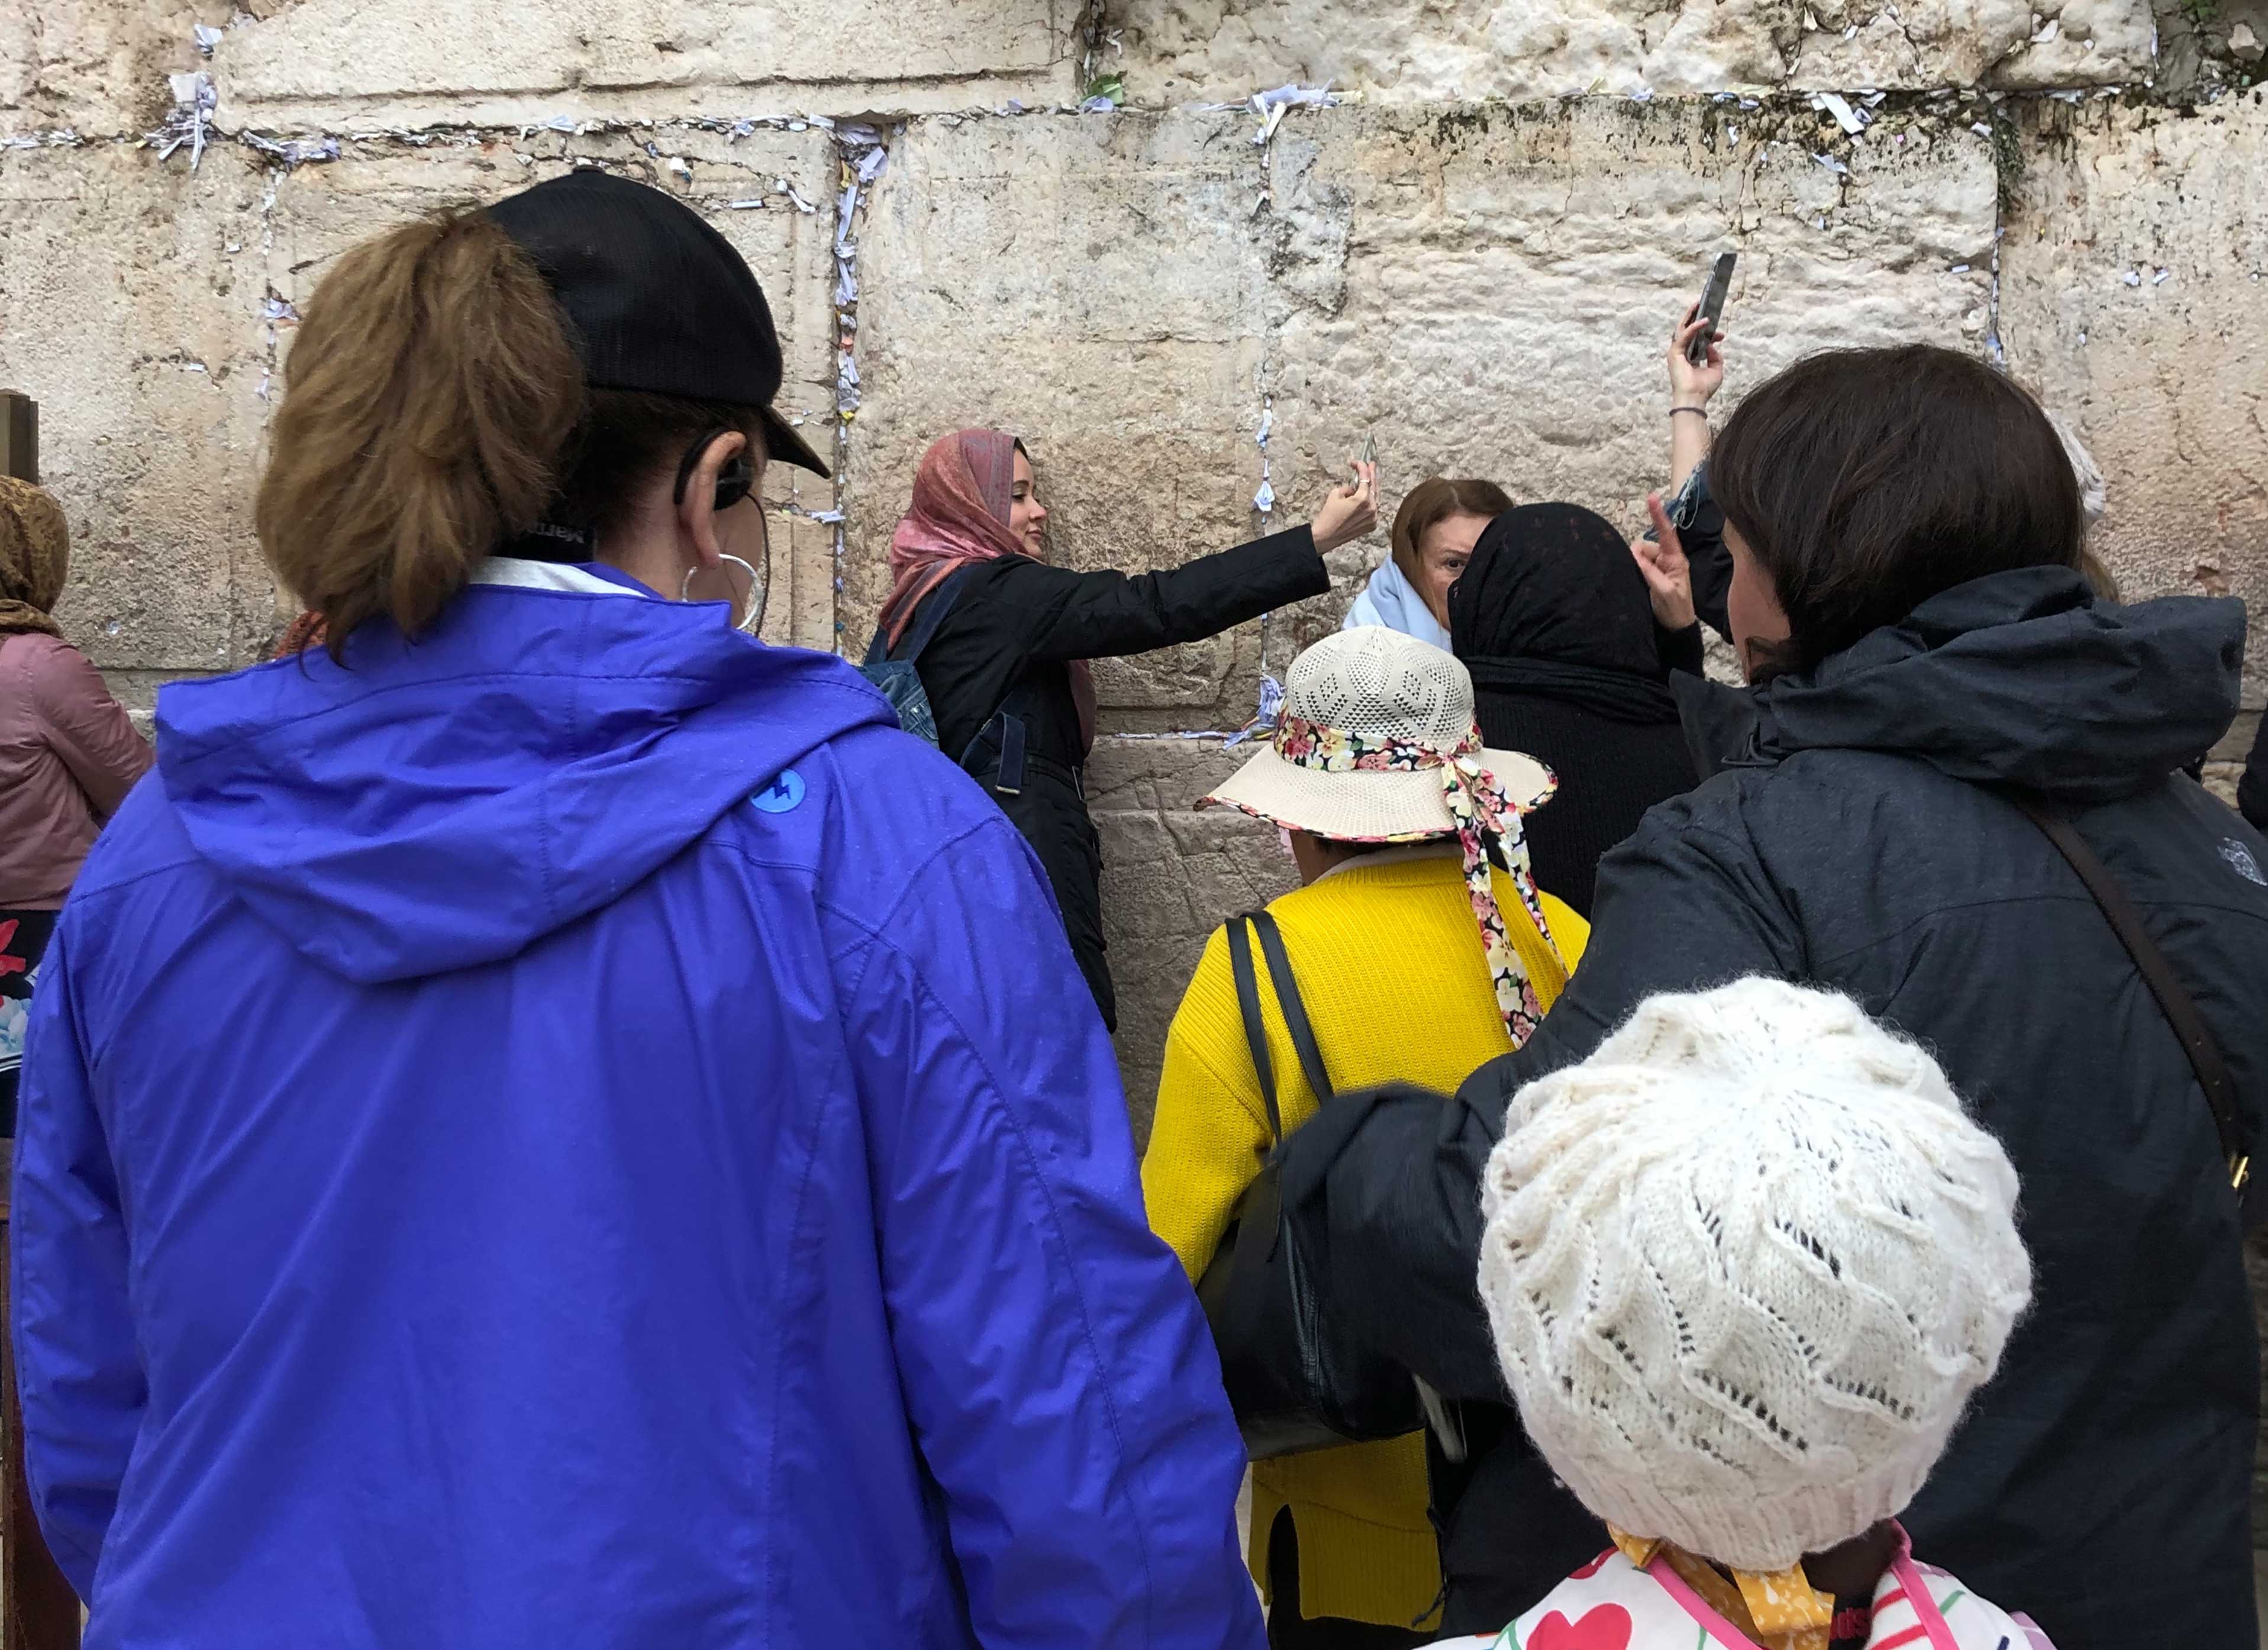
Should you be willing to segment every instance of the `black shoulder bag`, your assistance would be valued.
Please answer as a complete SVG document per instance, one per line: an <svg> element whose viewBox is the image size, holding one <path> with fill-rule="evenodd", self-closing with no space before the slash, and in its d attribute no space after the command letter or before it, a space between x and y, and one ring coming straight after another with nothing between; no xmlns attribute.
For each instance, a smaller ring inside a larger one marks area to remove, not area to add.
<svg viewBox="0 0 2268 1650"><path fill-rule="evenodd" d="M1252 953L1251 936L1256 932L1300 1064L1320 1102L1334 1094L1276 922L1264 910L1232 918L1226 929L1240 1007L1274 1144L1269 1160L1240 1200L1228 1229L1197 1286L1219 1352L1225 1386L1251 1458L1256 1460L1415 1433L1424 1424L1416 1382L1395 1365L1347 1347L1325 1334L1311 1265L1282 1210L1279 1153L1285 1136Z"/></svg>
<svg viewBox="0 0 2268 1650"><path fill-rule="evenodd" d="M2146 930L2136 905L2072 822L2037 795L2008 790L2002 793L2032 821L2062 854L2105 916L2182 1044L2205 1098L2247 1227L2257 1219L2257 1199L2249 1196L2250 1153L2239 1113L2235 1084L2217 1042L2191 998Z"/></svg>

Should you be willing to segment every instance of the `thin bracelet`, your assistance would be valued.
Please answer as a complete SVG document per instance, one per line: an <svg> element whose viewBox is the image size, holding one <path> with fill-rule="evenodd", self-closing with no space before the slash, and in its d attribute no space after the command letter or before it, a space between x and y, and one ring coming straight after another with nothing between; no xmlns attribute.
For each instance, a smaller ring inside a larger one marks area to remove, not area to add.
<svg viewBox="0 0 2268 1650"><path fill-rule="evenodd" d="M1673 406L1669 410L1671 416L1680 413L1689 413L1707 417L1705 407L1697 406Z"/></svg>

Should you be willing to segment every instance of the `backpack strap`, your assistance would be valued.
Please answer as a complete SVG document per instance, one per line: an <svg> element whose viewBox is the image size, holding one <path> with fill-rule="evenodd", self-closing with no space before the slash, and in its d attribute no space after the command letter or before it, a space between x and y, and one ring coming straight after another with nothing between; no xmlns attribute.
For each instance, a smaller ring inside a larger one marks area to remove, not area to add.
<svg viewBox="0 0 2268 1650"><path fill-rule="evenodd" d="M966 567L948 575L922 600L912 625L895 648L888 644L886 629L879 623L863 663L870 667L896 658L917 665L919 657L953 608Z"/></svg>
<svg viewBox="0 0 2268 1650"><path fill-rule="evenodd" d="M1248 1045L1266 1110L1273 1144L1280 1147L1285 1136L1251 951L1250 927L1262 913L1242 913L1230 919L1226 928L1236 992Z"/></svg>
<svg viewBox="0 0 2268 1650"><path fill-rule="evenodd" d="M1020 795L1027 776L1027 748L1029 722L1037 711L1036 689L1027 680L1012 688L973 737L959 759L961 766L998 795ZM988 739L998 750L997 762L989 763L982 759Z"/></svg>
<svg viewBox="0 0 2268 1650"><path fill-rule="evenodd" d="M1324 1064L1276 921L1270 913L1263 909L1249 917L1258 934L1281 1009L1303 1072L1319 1103L1336 1094Z"/></svg>
<svg viewBox="0 0 2268 1650"><path fill-rule="evenodd" d="M2160 947L2146 931L2137 906L2070 820L2039 797L2023 791L2008 791L2006 797L2031 820L2061 853L2101 909L2182 1044L2205 1098L2228 1169L2233 1188L2242 1196L2250 1177L2250 1159L2237 1109L2235 1085L2218 1043Z"/></svg>
<svg viewBox="0 0 2268 1650"><path fill-rule="evenodd" d="M998 726L1000 757L992 788L999 794L1020 795L1025 780L1027 726L1025 718L1006 707L1016 698L1012 694L991 720Z"/></svg>

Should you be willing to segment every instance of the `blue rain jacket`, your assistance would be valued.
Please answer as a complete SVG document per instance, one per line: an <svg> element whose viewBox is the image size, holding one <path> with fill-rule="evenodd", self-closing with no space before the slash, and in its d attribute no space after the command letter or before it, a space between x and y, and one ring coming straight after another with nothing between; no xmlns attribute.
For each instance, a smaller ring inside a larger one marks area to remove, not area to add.
<svg viewBox="0 0 2268 1650"><path fill-rule="evenodd" d="M589 572L491 562L486 575L579 588L470 587L415 645L382 622L357 631L344 670L321 653L161 693L158 764L99 841L63 917L36 992L14 1190L13 1289L29 1470L42 1530L92 1611L91 1647L468 1646L502 1650L1259 1645L1263 1631L1232 1522L1244 1459L1201 1314L1174 1257L1147 1232L1113 1055L1029 848L965 774L912 738L848 665L732 633L718 608L660 601Z"/></svg>

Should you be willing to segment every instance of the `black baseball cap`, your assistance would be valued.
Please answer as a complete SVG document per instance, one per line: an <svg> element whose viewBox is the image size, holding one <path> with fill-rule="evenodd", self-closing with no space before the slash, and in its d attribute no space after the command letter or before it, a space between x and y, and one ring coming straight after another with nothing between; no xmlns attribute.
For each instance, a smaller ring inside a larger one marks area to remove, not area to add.
<svg viewBox="0 0 2268 1650"><path fill-rule="evenodd" d="M600 170L585 168L537 185L490 205L487 215L533 258L571 320L589 386L752 407L759 410L770 457L828 477L828 468L772 407L783 378L783 355L764 292L746 262L725 239L688 206L663 191Z"/></svg>

